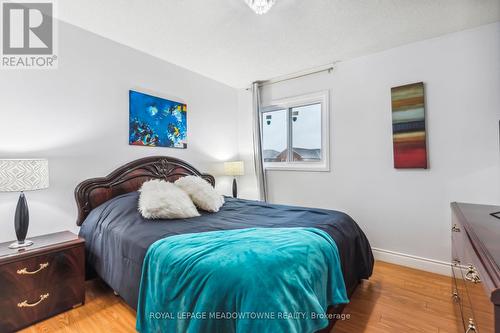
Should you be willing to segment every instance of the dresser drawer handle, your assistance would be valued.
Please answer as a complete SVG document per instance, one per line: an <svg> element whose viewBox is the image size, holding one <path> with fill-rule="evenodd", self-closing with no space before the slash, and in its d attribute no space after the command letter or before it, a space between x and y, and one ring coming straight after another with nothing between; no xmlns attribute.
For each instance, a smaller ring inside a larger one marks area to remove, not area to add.
<svg viewBox="0 0 500 333"><path fill-rule="evenodd" d="M452 232L459 232L461 231L459 227L455 224L454 224L452 228Z"/></svg>
<svg viewBox="0 0 500 333"><path fill-rule="evenodd" d="M476 284L481 282L481 280L478 274L476 268L472 265L470 265L469 264L467 273L466 273L464 278L468 281Z"/></svg>
<svg viewBox="0 0 500 333"><path fill-rule="evenodd" d="M466 331L466 333L473 333L477 332L477 330L474 322L472 318L469 318L469 322L468 327Z"/></svg>
<svg viewBox="0 0 500 333"><path fill-rule="evenodd" d="M36 274L49 266L49 263L47 262L40 264L38 269L34 271L28 271L28 269L26 268L24 268L17 270L17 274L22 275L32 275Z"/></svg>
<svg viewBox="0 0 500 333"><path fill-rule="evenodd" d="M17 304L17 307L21 308L26 307L34 307L38 305L50 296L49 293L45 293L47 294L40 295L40 299L37 302L33 303L28 303L28 301L26 300L22 302Z"/></svg>

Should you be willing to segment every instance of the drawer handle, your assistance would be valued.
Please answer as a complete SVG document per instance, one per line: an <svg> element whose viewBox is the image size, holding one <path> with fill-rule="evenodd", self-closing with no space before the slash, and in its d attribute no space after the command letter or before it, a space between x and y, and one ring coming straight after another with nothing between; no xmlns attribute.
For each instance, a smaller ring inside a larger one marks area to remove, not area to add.
<svg viewBox="0 0 500 333"><path fill-rule="evenodd" d="M49 293L45 293L47 294L40 295L40 299L37 302L33 303L28 303L28 301L26 300L22 302L17 304L17 307L21 308L26 307L34 307L38 305L50 296Z"/></svg>
<svg viewBox="0 0 500 333"><path fill-rule="evenodd" d="M467 329L466 332L467 333L477 332L477 330L475 326L475 324L472 318L469 318L469 324Z"/></svg>
<svg viewBox="0 0 500 333"><path fill-rule="evenodd" d="M459 227L458 228L456 224L455 223L452 227L452 232L459 232L461 231Z"/></svg>
<svg viewBox="0 0 500 333"><path fill-rule="evenodd" d="M473 283L476 284L481 282L481 280L478 274L476 268L472 265L470 265L469 264L467 273L466 273L464 278L468 281Z"/></svg>
<svg viewBox="0 0 500 333"><path fill-rule="evenodd" d="M34 271L28 271L27 267L17 270L17 274L22 275L32 275L36 274L49 266L49 263L47 262L40 264L38 269Z"/></svg>

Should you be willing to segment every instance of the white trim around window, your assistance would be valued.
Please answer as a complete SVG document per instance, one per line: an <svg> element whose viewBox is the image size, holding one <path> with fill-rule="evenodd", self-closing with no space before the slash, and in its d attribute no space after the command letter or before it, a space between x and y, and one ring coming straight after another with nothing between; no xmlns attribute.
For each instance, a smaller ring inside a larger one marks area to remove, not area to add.
<svg viewBox="0 0 500 333"><path fill-rule="evenodd" d="M318 171L325 172L330 171L329 140L330 142L329 121L330 105L329 90L322 91L278 100L273 100L270 104L261 108L261 118L262 114L280 110L288 110L288 117L291 119L290 113L292 108L317 104L321 104L321 161L290 161L290 157L287 162L264 162L264 169L269 170L298 171ZM287 149L291 149L292 141L291 124L287 131ZM262 138L263 142L266 138Z"/></svg>

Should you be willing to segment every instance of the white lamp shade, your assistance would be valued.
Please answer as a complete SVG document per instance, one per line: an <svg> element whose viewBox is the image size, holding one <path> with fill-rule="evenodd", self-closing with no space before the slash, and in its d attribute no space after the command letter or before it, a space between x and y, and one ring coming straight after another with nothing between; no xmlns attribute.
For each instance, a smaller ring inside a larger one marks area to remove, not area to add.
<svg viewBox="0 0 500 333"><path fill-rule="evenodd" d="M48 160L44 159L0 159L0 191L4 192L17 191L15 192L24 191L29 191L43 189L49 187L49 177Z"/></svg>
<svg viewBox="0 0 500 333"><path fill-rule="evenodd" d="M225 174L231 176L240 176L244 175L244 162L242 161L234 161L232 162L225 162L224 165Z"/></svg>

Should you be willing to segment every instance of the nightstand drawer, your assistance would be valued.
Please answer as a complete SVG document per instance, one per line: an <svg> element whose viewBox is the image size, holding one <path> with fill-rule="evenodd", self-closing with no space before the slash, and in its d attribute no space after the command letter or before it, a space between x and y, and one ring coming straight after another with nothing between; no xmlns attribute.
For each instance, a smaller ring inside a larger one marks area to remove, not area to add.
<svg viewBox="0 0 500 333"><path fill-rule="evenodd" d="M66 281L60 284L55 284L46 288L41 288L27 293L17 292L19 294L0 299L0 308L2 312L0 320L0 332L12 332L36 322L77 306L83 304L84 300L84 289L81 279L75 278Z"/></svg>
<svg viewBox="0 0 500 333"><path fill-rule="evenodd" d="M0 266L0 296L9 298L14 295L22 295L25 293L44 288L75 278L82 281L84 280L84 246L78 246L72 248L42 255Z"/></svg>

